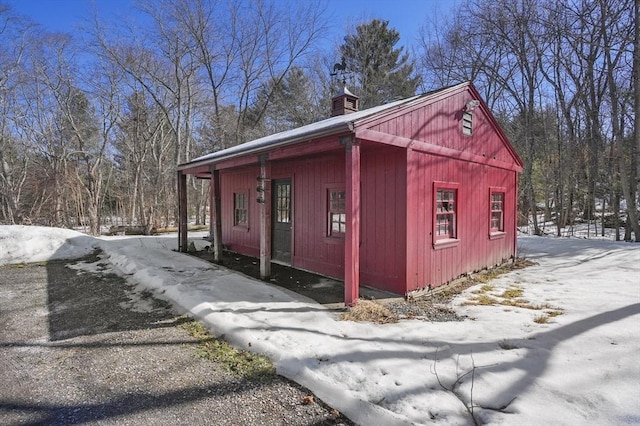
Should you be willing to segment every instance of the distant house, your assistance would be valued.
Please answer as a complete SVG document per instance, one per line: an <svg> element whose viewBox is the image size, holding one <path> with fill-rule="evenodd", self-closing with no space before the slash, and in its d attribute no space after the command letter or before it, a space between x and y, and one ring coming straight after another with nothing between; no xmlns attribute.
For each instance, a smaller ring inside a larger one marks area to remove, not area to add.
<svg viewBox="0 0 640 426"><path fill-rule="evenodd" d="M262 276L269 277L271 261L345 280L345 304L356 303L360 284L406 296L417 290L440 286L464 274L498 264L516 255L517 183L523 163L472 84L468 82L358 112L358 98L345 89L333 99L332 118L273 135L194 159L178 166L180 207L180 250L187 250L186 174L212 180L212 231L216 256L220 256L221 244L236 252L260 258Z"/></svg>

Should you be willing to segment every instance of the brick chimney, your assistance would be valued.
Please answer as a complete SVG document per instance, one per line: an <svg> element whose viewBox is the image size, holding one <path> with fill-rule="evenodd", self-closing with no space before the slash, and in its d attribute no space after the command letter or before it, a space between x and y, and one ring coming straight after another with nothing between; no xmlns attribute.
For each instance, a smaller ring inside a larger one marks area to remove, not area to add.
<svg viewBox="0 0 640 426"><path fill-rule="evenodd" d="M353 94L344 86L342 90L336 95L332 99L332 107L331 116L345 115L359 110L359 98Z"/></svg>

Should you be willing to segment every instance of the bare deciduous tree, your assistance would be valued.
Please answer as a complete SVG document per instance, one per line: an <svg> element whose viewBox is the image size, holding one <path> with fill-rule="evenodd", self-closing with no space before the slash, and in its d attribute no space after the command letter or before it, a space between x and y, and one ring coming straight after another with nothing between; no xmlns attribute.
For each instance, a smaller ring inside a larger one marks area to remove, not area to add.
<svg viewBox="0 0 640 426"><path fill-rule="evenodd" d="M491 107L501 120L525 162L522 184L521 208L534 213L542 203L555 219L557 234L576 218L575 211L592 224L598 212L602 225L619 188L627 201L629 223L638 226L635 202L637 188L637 156L631 145L632 117L631 90L627 82L631 81L631 46L633 34L632 0L597 0L578 2L523 0L515 2L503 1L469 0L458 7L452 18L439 21L435 26L439 32L425 26L421 38L422 60L426 79L446 85L469 79L473 80L483 93L488 87L492 93L485 94ZM534 232L541 233L536 214L531 214ZM596 213L596 200L600 206Z"/></svg>
<svg viewBox="0 0 640 426"><path fill-rule="evenodd" d="M22 72L22 63L27 47L27 35L33 25L23 21L14 15L7 6L0 4L0 58L0 204L3 217L11 224L22 223L25 213L21 205L23 190L29 168L29 157L17 135L10 130L15 127L15 121L21 114L20 109L16 108L20 80Z"/></svg>

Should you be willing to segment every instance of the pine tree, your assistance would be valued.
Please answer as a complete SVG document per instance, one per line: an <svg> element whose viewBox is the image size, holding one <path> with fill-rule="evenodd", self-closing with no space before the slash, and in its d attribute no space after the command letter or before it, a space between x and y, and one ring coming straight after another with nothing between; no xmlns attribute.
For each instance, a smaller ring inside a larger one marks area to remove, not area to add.
<svg viewBox="0 0 640 426"><path fill-rule="evenodd" d="M301 67L293 67L282 80L271 79L259 90L254 104L247 115L253 126L265 135L282 131L302 126L324 118L324 111L320 111L315 88L312 82Z"/></svg>
<svg viewBox="0 0 640 426"><path fill-rule="evenodd" d="M420 77L414 74L414 61L409 59L409 54L403 51L404 47L394 48L400 39L400 34L394 29L388 27L388 21L374 19L370 23L357 26L354 34L347 35L344 39L344 43L339 47L346 64L346 71L353 86L353 92L360 97L361 108L368 108L414 95L421 81Z"/></svg>

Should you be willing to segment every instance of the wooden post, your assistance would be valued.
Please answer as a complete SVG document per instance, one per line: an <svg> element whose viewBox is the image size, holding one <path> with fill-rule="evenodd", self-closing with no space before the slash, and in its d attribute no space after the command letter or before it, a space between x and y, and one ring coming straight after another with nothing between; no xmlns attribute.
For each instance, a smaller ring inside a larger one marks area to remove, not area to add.
<svg viewBox="0 0 640 426"><path fill-rule="evenodd" d="M213 246L215 227L215 204L214 197L215 199L214 190L214 172L215 168L213 165L210 167L209 192L209 208L210 206L209 215L209 235L208 239L212 244L209 250L213 252L214 248Z"/></svg>
<svg viewBox="0 0 640 426"><path fill-rule="evenodd" d="M271 193L270 186L271 165L265 154L260 157L260 172L257 195L257 198L260 210L260 277L267 280L271 274Z"/></svg>
<svg viewBox="0 0 640 426"><path fill-rule="evenodd" d="M360 148L359 141L349 137L344 139L346 151L345 172L346 188L346 223L345 246L345 296L344 301L346 306L354 306L357 302L359 297L360 271L360 231L361 205L360 182L361 178L360 157Z"/></svg>
<svg viewBox="0 0 640 426"><path fill-rule="evenodd" d="M182 171L178 171L177 181L178 199L179 204L178 213L178 249L182 252L187 252L188 250L187 225L188 227L187 216L187 182L186 175Z"/></svg>
<svg viewBox="0 0 640 426"><path fill-rule="evenodd" d="M219 170L215 170L215 165L211 165L211 170L210 195L211 196L210 205L210 213L211 217L210 224L210 236L214 262L218 263L222 263L222 227L221 204L221 199L220 176Z"/></svg>

